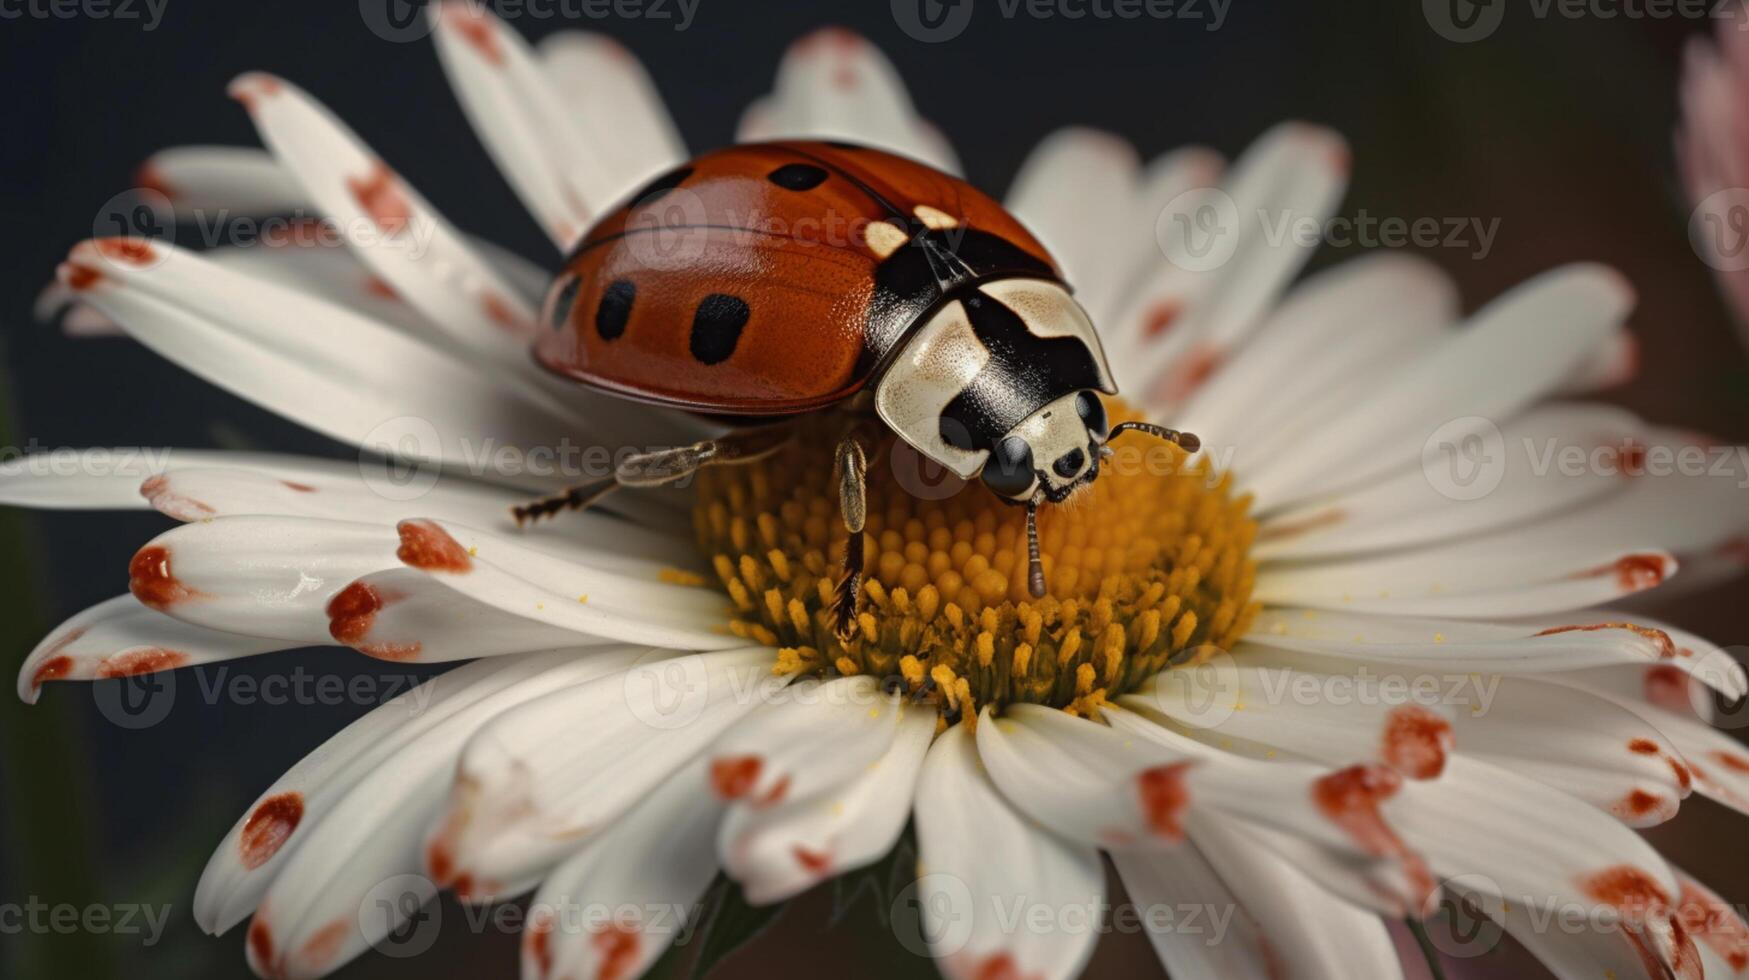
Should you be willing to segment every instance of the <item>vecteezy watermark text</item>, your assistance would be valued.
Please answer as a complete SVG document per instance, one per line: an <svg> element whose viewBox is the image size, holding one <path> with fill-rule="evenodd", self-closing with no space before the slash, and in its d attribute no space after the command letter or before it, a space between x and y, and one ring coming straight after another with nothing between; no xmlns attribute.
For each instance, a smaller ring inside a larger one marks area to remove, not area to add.
<svg viewBox="0 0 1749 980"><path fill-rule="evenodd" d="M1232 0L992 0L997 13L1004 20L1030 19L1051 22L1104 22L1169 21L1196 24L1210 33L1224 26ZM890 8L895 21L908 36L927 43L948 41L962 34L972 21L974 0L890 0Z"/></svg>
<svg viewBox="0 0 1749 980"><path fill-rule="evenodd" d="M141 946L154 947L160 940L171 911L171 906L134 903L78 905L46 902L34 895L21 902L0 903L0 936L35 935L92 935L141 936Z"/></svg>
<svg viewBox="0 0 1749 980"><path fill-rule="evenodd" d="M10 21L27 19L40 20L76 20L80 19L140 22L142 31L149 32L159 27L169 0L0 0L0 20Z"/></svg>

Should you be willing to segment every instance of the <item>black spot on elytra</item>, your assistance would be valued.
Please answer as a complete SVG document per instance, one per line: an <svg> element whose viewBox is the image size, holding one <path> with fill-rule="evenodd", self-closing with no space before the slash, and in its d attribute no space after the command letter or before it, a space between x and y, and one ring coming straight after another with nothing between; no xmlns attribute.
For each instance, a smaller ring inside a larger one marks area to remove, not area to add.
<svg viewBox="0 0 1749 980"><path fill-rule="evenodd" d="M550 314L551 320L550 325L555 330L563 329L568 321L581 286L581 279L573 275L561 288L555 299Z"/></svg>
<svg viewBox="0 0 1749 980"><path fill-rule="evenodd" d="M742 299L728 294L715 293L705 296L695 311L690 338L690 352L701 364L714 365L729 359L736 348L742 331L750 315L750 308Z"/></svg>
<svg viewBox="0 0 1749 980"><path fill-rule="evenodd" d="M621 279L611 282L603 293L597 308L595 321L598 332L603 339L611 341L622 335L625 331L636 295L636 286L630 280Z"/></svg>
<svg viewBox="0 0 1749 980"><path fill-rule="evenodd" d="M768 178L772 183L792 191L805 191L816 187L827 179L828 173L825 169L810 164L792 163L780 167L769 174Z"/></svg>
<svg viewBox="0 0 1749 980"><path fill-rule="evenodd" d="M641 207L650 204L685 181L694 171L692 167L683 166L655 179L638 191L633 198L633 207Z"/></svg>

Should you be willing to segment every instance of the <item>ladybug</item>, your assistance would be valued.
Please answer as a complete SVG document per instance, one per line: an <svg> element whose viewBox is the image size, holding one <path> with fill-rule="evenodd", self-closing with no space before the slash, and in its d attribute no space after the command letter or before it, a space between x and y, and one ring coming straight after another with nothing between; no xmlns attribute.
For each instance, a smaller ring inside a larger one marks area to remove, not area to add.
<svg viewBox="0 0 1749 980"><path fill-rule="evenodd" d="M846 412L848 429L836 455L842 514L850 534L834 619L841 638L852 630L862 565L866 456L862 435L876 419L919 452L967 481L976 477L1001 499L1028 508L1029 588L1036 597L1046 591L1036 533L1036 509L1042 502L1061 503L1097 478L1108 440L1127 429L1147 432L1195 451L1197 437L1146 423L1109 424L1099 393L1118 393L1096 332L1044 246L998 203L963 181L902 156L842 142L787 141L739 145L705 154L654 179L593 226L570 250L545 299L535 357L552 372L618 396L729 421L736 427L728 436L625 459L611 477L516 509L519 521L586 506L616 486L657 486L684 478L702 466L751 461L778 449L789 437L783 425L757 425L830 409Z"/></svg>

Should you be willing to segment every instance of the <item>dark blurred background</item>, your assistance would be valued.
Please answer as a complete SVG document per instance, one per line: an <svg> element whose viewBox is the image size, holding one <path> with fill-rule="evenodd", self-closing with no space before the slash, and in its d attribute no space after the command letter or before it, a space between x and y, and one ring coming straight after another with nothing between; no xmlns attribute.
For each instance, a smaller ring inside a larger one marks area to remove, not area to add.
<svg viewBox="0 0 1749 980"><path fill-rule="evenodd" d="M1484 259L1467 247L1426 253L1460 282L1471 308L1547 266L1585 258L1619 266L1638 287L1642 374L1606 396L1651 418L1749 441L1749 370L1706 270L1687 244L1688 207L1676 182L1671 147L1681 46L1712 24L1695 18L1538 17L1515 3L1489 38L1458 44L1431 28L1422 3L1232 0L1217 31L1211 0L1188 0L1176 19L1040 19L981 0L960 36L925 44L902 32L886 0L851 3L701 0L687 30L671 18L511 18L525 36L573 26L615 35L644 60L694 150L727 143L743 105L768 90L783 47L810 29L837 22L869 36L896 62L922 112L950 134L974 183L1000 193L1037 139L1068 123L1104 127L1132 140L1147 157L1195 141L1234 155L1269 125L1290 116L1333 126L1351 140L1357 161L1344 213L1499 220L1498 238ZM367 29L363 10L382 3L163 0L161 23L137 0L137 19L36 16L23 0L0 2L3 281L0 285L9 445L251 447L343 455L340 448L203 384L123 339L73 340L31 318L32 298L145 156L164 146L194 143L256 144L250 123L223 89L238 72L260 68L288 76L326 102L458 224L550 265L553 250L495 171L452 98L429 42L389 43ZM103 687L53 686L32 709L0 696L0 903L166 903L173 908L165 937L148 950L139 935L29 934L0 936L0 973L21 977L228 977L245 975L240 931L215 941L198 934L187 909L209 851L264 786L366 705L241 704L230 698L181 697L162 722L133 731L106 720ZM6 677L50 625L125 588L127 558L169 522L154 515L0 513L0 676ZM831 896L812 895L723 967L722 976L816 976L824 963L841 980L932 973L872 924L828 929ZM1736 819L1696 795L1657 840L1732 900L1749 899L1749 860ZM515 937L448 928L433 951L408 962L372 955L343 971L344 978L507 976L515 970ZM1667 604L1661 614L1726 645L1749 643L1742 614L1749 591L1739 582ZM325 649L233 664L230 677L300 670L310 677L401 669ZM1159 975L1142 938L1107 938L1088 976ZM1506 949L1451 973L1539 976ZM1325 249L1318 266L1356 256L1352 249Z"/></svg>

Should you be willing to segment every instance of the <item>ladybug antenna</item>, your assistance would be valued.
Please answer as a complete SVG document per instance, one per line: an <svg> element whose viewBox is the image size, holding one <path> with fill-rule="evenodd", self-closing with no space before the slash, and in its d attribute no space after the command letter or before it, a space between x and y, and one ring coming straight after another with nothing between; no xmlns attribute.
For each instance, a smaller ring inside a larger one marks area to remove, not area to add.
<svg viewBox="0 0 1749 980"><path fill-rule="evenodd" d="M1126 421L1114 426L1107 437L1108 443L1127 431L1139 431L1176 444L1188 452L1193 453L1201 448L1200 438L1191 433L1172 429L1146 422Z"/></svg>
<svg viewBox="0 0 1749 980"><path fill-rule="evenodd" d="M1034 598L1042 598L1046 593L1046 583L1041 560L1036 518L1039 498L1036 494L1027 504L1026 515L1026 528L1028 548L1028 567L1029 591Z"/></svg>

